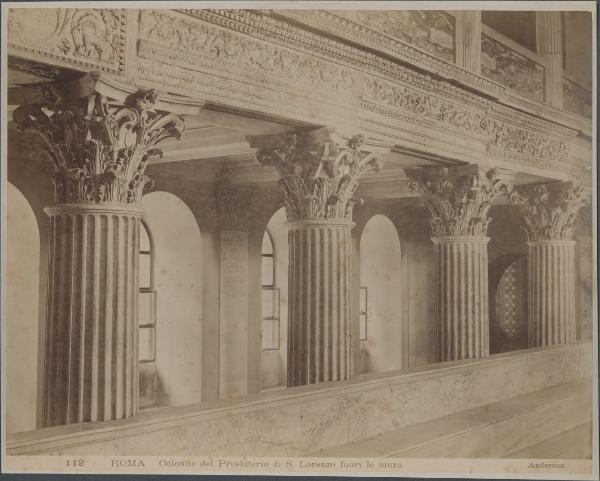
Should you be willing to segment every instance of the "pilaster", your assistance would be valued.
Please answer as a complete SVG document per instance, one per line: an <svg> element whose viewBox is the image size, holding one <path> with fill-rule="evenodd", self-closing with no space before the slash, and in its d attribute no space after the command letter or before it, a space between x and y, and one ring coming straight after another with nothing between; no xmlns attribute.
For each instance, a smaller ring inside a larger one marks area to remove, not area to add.
<svg viewBox="0 0 600 481"><path fill-rule="evenodd" d="M530 347L538 347L575 342L576 338L576 326L575 243L573 236L577 214L586 201L583 189L568 183L553 183L521 187L510 194L510 201L517 206L523 217L528 238L528 271L529 321L528 342Z"/></svg>
<svg viewBox="0 0 600 481"><path fill-rule="evenodd" d="M353 370L352 327L352 249L350 231L354 224L352 220L353 208L358 199L354 197L360 176L370 170L379 170L381 150L367 147L363 136L344 137L327 128L308 131L296 131L288 135L249 140L259 148L257 156L263 165L272 165L277 169L283 191L289 229L290 262L289 268L288 355L288 386L292 386L349 379Z"/></svg>
<svg viewBox="0 0 600 481"><path fill-rule="evenodd" d="M428 168L407 171L407 175L413 179L412 188L421 192L432 215L431 223L435 248L435 265L436 279L435 306L437 329L436 355L438 362L472 358L483 358L489 356L488 267L487 244L489 240L486 234L490 219L486 214L497 194L509 192L510 187L497 170L486 171L476 167L455 167L451 168Z"/></svg>
<svg viewBox="0 0 600 481"><path fill-rule="evenodd" d="M144 187L150 181L144 172L149 160L161 152L154 146L166 137L181 136L184 128L183 118L155 111L156 93L151 90L130 95L123 106L96 92L84 96L68 98L64 92L44 96L39 103L23 105L14 111L13 118L21 131L32 136L47 155L53 167L54 204L45 209L50 217L49 264L43 404L43 426L120 419L134 415L138 409L138 276L139 232L141 216L140 201Z"/></svg>
<svg viewBox="0 0 600 481"><path fill-rule="evenodd" d="M537 49L538 53L544 57L546 62L545 69L545 98L547 103L558 108L562 108L563 104L563 85L562 80L563 76L562 45L562 27L561 12L557 11L538 11L536 14L536 31Z"/></svg>
<svg viewBox="0 0 600 481"><path fill-rule="evenodd" d="M481 11L475 10L469 10L465 11L456 11L456 64L476 74L480 74L481 62Z"/></svg>

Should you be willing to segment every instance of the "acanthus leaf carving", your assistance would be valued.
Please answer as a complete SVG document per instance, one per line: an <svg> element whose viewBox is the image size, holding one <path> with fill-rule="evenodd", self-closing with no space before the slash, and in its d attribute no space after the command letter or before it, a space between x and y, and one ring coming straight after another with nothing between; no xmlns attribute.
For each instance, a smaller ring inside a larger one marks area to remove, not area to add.
<svg viewBox="0 0 600 481"><path fill-rule="evenodd" d="M145 186L151 181L144 173L151 157L162 155L162 151L155 146L168 136L180 138L185 128L184 118L168 113L160 113L154 110L156 91L140 91L128 99L127 105L114 105L105 96L98 94L57 105L24 105L13 111L13 119L22 131L34 135L51 161L54 170L55 204L67 204L82 203L135 205L139 203Z"/></svg>
<svg viewBox="0 0 600 481"><path fill-rule="evenodd" d="M411 179L410 186L412 190L422 192L432 216L431 222L433 237L485 237L490 219L487 214L495 197L501 193L507 193L511 190L511 186L503 177L497 168L486 171L479 169L475 172L461 172L460 167L447 168L443 167L434 167L409 170L405 172Z"/></svg>
<svg viewBox="0 0 600 481"><path fill-rule="evenodd" d="M572 240L577 216L581 208L589 201L582 186L573 184L569 182L558 182L554 183L522 186L510 193L509 198L513 205L517 206L522 215L529 241L558 240Z"/></svg>
<svg viewBox="0 0 600 481"><path fill-rule="evenodd" d="M329 220L352 221L353 207L361 200L355 197L359 179L365 172L379 170L381 166L381 158L379 154L364 148L364 136L357 135L345 141L328 138L314 142L310 134L293 132L277 138L277 144L260 148L257 152L257 159L264 165L272 165L279 173L288 220Z"/></svg>

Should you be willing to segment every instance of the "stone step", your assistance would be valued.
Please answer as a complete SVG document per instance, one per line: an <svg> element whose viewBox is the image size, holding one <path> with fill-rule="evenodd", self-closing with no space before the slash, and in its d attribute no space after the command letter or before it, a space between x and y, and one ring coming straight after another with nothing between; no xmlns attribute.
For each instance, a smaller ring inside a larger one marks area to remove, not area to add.
<svg viewBox="0 0 600 481"><path fill-rule="evenodd" d="M541 442L529 447L510 453L507 457L511 458L530 459L592 459L592 422L588 422L551 437Z"/></svg>
<svg viewBox="0 0 600 481"><path fill-rule="evenodd" d="M592 407L592 379L587 378L508 399L503 401L464 411L434 420L405 427L350 443L312 452L305 456L324 457L392 457L415 458L490 458L507 457L533 446L541 446L534 452L544 458L544 442L591 421ZM557 447L547 446L548 453L561 451Z"/></svg>

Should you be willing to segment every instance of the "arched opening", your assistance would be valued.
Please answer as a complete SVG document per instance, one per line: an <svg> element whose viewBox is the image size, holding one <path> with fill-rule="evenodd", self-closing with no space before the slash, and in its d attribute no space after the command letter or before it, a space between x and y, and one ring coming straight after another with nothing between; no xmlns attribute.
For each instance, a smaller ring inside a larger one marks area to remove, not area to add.
<svg viewBox="0 0 600 481"><path fill-rule="evenodd" d="M139 314L140 406L188 404L201 401L201 367L202 283L201 234L193 214L184 202L174 195L166 192L152 192L142 197L142 204L145 210L143 226L140 237L140 291Z"/></svg>
<svg viewBox="0 0 600 481"><path fill-rule="evenodd" d="M492 354L527 348L528 342L527 257L521 254L507 254L496 259L489 265L489 288L490 350Z"/></svg>
<svg viewBox="0 0 600 481"><path fill-rule="evenodd" d="M288 246L285 209L281 207L271 218L264 233L261 253L262 319L261 389L266 389L286 386L287 326L287 294L288 272Z"/></svg>
<svg viewBox="0 0 600 481"><path fill-rule="evenodd" d="M361 355L361 372L380 372L402 368L402 348L403 344L401 310L401 248L396 228L386 216L376 214L367 222L361 236L360 245L360 308L359 312Z"/></svg>
<svg viewBox="0 0 600 481"><path fill-rule="evenodd" d="M39 228L32 208L21 192L11 184L7 183L6 255L5 276L6 296L5 313L7 341L6 346L6 404L6 425L7 433L35 430L36 426L38 362L39 284L40 242Z"/></svg>

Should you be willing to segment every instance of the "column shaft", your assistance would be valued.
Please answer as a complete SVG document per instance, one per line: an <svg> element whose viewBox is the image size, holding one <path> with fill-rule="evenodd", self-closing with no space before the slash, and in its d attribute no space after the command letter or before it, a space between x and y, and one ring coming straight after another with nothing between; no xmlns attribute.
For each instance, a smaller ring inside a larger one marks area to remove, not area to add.
<svg viewBox="0 0 600 481"><path fill-rule="evenodd" d="M488 238L484 237L444 237L433 239L435 246L437 292L436 293L437 343L437 358L439 362L463 359L488 357L489 352L488 274L487 247Z"/></svg>
<svg viewBox="0 0 600 481"><path fill-rule="evenodd" d="M481 11L460 11L456 12L456 63L467 70L479 74L481 63Z"/></svg>
<svg viewBox="0 0 600 481"><path fill-rule="evenodd" d="M50 217L48 306L43 411L43 423L45 427L72 423L119 419L134 415L138 408L138 267L139 231L141 212L127 208L85 205L77 206L64 205L45 209Z"/></svg>
<svg viewBox="0 0 600 481"><path fill-rule="evenodd" d="M555 107L562 108L563 102L563 89L562 80L563 76L562 45L562 27L561 12L555 11L541 11L536 13L536 32L537 50L540 55L544 56L546 62L545 69L545 90L546 102Z"/></svg>
<svg viewBox="0 0 600 481"><path fill-rule="evenodd" d="M540 347L558 344L571 343L575 341L575 282L574 267L575 241L548 240L529 242L528 270L529 284L529 347Z"/></svg>
<svg viewBox="0 0 600 481"><path fill-rule="evenodd" d="M289 240L290 251L289 276L288 386L293 386L330 381L350 379L352 369L351 322L352 318L351 295L351 223L324 221L290 221Z"/></svg>

